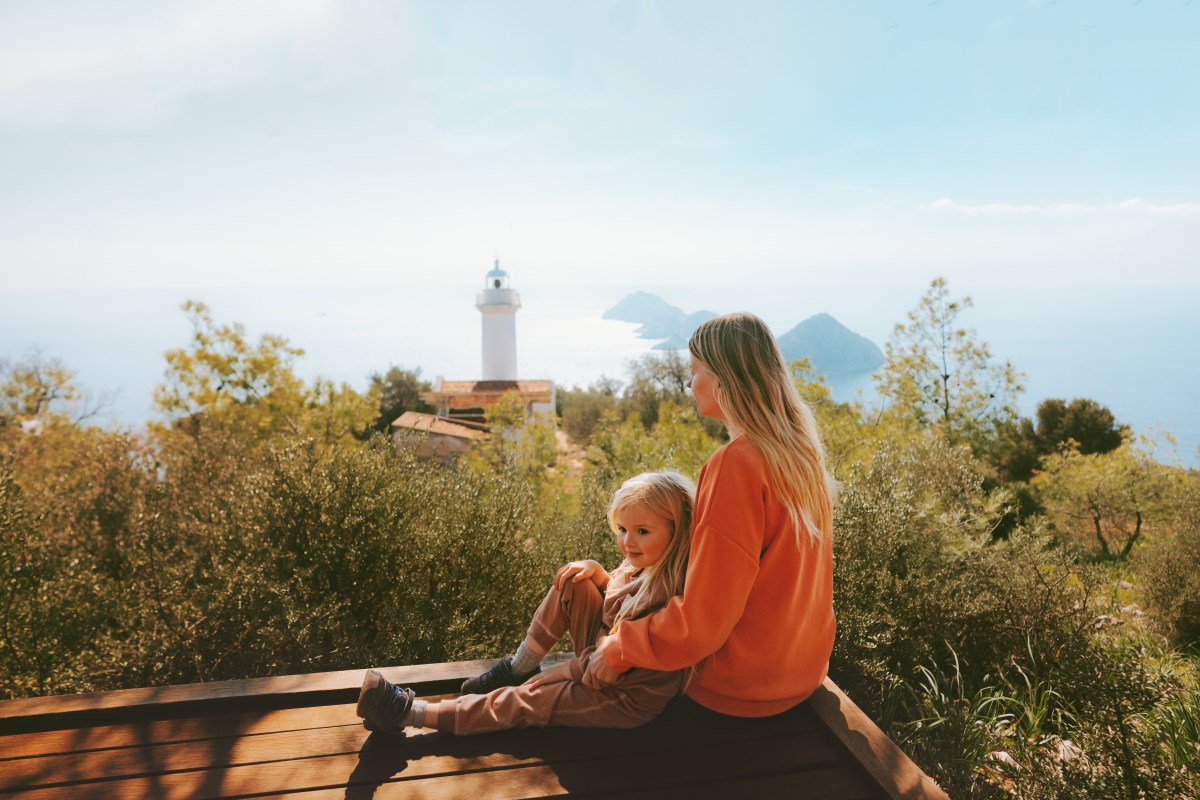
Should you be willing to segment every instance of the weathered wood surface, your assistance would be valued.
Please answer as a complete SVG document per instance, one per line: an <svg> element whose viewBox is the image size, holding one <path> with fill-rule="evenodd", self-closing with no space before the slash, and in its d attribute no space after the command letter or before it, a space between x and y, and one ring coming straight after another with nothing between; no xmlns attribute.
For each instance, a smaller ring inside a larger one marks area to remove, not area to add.
<svg viewBox="0 0 1200 800"><path fill-rule="evenodd" d="M328 798L509 798L600 795L649 798L762 797L825 798L945 798L944 794L829 681L809 702L780 717L706 725L668 717L629 731L560 729L530 730L457 738L425 729L400 736L368 734L353 713L362 670L354 671L0 702L0 799L55 800L62 798L216 798L267 797L321 800ZM434 699L495 662L481 661L384 669L388 677Z"/></svg>

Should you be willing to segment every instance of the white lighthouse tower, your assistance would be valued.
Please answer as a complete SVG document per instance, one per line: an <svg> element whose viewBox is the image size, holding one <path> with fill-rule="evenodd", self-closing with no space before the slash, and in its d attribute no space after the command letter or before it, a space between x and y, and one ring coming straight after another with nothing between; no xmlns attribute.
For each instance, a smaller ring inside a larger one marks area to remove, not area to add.
<svg viewBox="0 0 1200 800"><path fill-rule="evenodd" d="M521 306L519 294L510 288L508 274L501 269L497 258L492 269L486 274L484 291L477 294L476 305L482 315L482 380L487 381L517 381L516 337L515 316Z"/></svg>

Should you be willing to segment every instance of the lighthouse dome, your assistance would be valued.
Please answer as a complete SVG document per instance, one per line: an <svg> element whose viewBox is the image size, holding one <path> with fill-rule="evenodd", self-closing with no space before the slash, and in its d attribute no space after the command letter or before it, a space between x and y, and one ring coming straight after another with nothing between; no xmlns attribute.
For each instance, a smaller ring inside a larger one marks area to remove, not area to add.
<svg viewBox="0 0 1200 800"><path fill-rule="evenodd" d="M509 274L500 267L498 257L494 262L493 268L489 271L485 277L485 288L492 289L505 289L509 288Z"/></svg>

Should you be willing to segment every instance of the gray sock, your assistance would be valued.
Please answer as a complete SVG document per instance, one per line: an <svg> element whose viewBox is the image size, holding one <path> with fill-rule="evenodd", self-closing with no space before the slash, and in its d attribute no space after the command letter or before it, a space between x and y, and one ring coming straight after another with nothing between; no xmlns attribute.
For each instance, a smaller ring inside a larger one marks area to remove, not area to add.
<svg viewBox="0 0 1200 800"><path fill-rule="evenodd" d="M424 721L427 705L427 701L418 699L414 699L413 703L406 716L403 722L404 726L409 727L424 727Z"/></svg>
<svg viewBox="0 0 1200 800"><path fill-rule="evenodd" d="M511 666L514 673L519 676L525 676L534 673L538 668L545 653L539 653L526 645L523 641L512 658Z"/></svg>

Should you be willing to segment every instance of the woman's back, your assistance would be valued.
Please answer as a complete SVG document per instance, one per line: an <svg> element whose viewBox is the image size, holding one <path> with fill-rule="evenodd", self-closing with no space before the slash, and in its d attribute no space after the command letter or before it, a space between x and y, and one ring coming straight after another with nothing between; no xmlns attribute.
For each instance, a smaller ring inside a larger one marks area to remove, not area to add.
<svg viewBox="0 0 1200 800"><path fill-rule="evenodd" d="M702 663L699 676L688 693L698 702L718 712L740 716L759 716L781 712L806 698L825 678L836 625L832 605L832 537L797 536L787 510L775 492L766 463L755 446L740 436L718 451L704 468L698 488L696 524L693 529L693 559L697 548L709 548L712 540L728 540L717 552L737 547L746 557L736 569L727 557L705 566L709 559L701 555L701 573L689 575L689 581L699 579L698 596L710 579L730 584L726 594L715 584L709 590L730 607L744 595L744 605L722 647Z"/></svg>
<svg viewBox="0 0 1200 800"><path fill-rule="evenodd" d="M699 673L686 692L698 703L720 713L746 717L765 716L782 712L804 700L825 678L835 630L832 602L832 556L830 536L796 535L788 511L774 489L768 466L760 451L743 437L738 437L717 451L701 471L697 492L687 584L682 597L672 600L662 612L622 625L615 664L628 663L658 669L675 669L699 661Z"/></svg>

